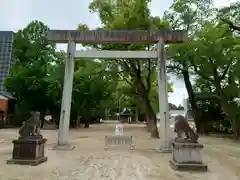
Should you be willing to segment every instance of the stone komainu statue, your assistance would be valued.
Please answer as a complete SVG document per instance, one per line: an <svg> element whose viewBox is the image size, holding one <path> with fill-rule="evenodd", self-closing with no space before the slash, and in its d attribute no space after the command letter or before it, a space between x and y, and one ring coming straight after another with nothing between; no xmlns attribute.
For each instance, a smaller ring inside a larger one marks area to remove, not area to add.
<svg viewBox="0 0 240 180"><path fill-rule="evenodd" d="M174 129L175 127L175 131L177 134L177 139L176 137L175 141L187 142L190 142L197 143L198 141L199 136L198 135L189 125L187 121L184 117L185 116L179 115L178 114L175 118L175 124ZM183 132L185 134L185 138L182 137Z"/></svg>
<svg viewBox="0 0 240 180"><path fill-rule="evenodd" d="M28 120L23 122L23 124L19 130L20 139L21 138L23 138L33 136L41 136L40 131L40 123L41 125L40 116L40 112L31 112L31 116Z"/></svg>

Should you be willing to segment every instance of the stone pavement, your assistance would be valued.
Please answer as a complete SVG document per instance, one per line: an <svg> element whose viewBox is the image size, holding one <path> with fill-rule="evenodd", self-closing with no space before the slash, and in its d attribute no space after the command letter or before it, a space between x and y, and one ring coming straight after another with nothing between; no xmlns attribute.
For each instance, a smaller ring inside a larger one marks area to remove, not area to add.
<svg viewBox="0 0 240 180"><path fill-rule="evenodd" d="M104 151L104 136L114 134L115 128L113 124L92 125L89 129L71 130L69 139L71 144L73 144L77 147L72 151L55 151L50 149L55 145L57 135L57 131L53 130L48 130L42 131L44 135L48 140L46 148L46 154L48 157L48 162L35 167L12 165L7 165L6 160L11 158L12 146L11 141L17 137L17 129L8 129L0 130L0 139L4 139L4 143L0 143L0 179L3 180L196 180L224 180L228 179L235 180L240 180L240 144L235 143L230 140L222 139L218 138L204 137L200 139L201 143L205 144L203 155L204 161L209 165L209 172L205 173L187 172L178 172L171 169L168 162L171 158L171 154L161 154L156 152L155 149L158 140L150 139L142 125L125 125L124 132L127 135L132 135L134 138L134 145L135 149L131 151L125 150L119 150L115 149Z"/></svg>

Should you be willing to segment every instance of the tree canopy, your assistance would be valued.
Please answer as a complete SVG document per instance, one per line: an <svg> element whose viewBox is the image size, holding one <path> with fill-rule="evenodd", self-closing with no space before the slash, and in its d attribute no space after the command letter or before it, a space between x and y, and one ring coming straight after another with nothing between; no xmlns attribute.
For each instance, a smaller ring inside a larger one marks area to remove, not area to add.
<svg viewBox="0 0 240 180"><path fill-rule="evenodd" d="M162 17L152 16L148 5L150 0L118 0L114 1L104 0L93 0L89 5L90 12L98 14L102 25L95 28L108 31L115 30L157 30L165 28L173 30L187 30L189 42L167 46L167 71L183 79L186 87L194 118L198 131L203 132L210 126L215 127L216 121L220 119L229 125L229 131L233 132L236 138L240 136L239 108L237 104L239 96L239 82L240 74L238 70L240 66L240 42L239 31L240 14L239 2L217 10L213 5L212 0L184 0L174 1L170 8L165 11ZM156 71L157 60L151 59L133 59L122 58L109 60L101 59L77 59L75 64L71 118L73 123L80 115L88 125L92 118L105 116L106 112L113 117L123 108L130 108L135 113L142 113L143 119L148 121L148 129L153 137L158 137L156 114L159 110ZM59 115L61 104L64 70L66 56L65 52L56 51L56 45L47 40L48 25L38 21L33 21L23 29L15 33L14 48L14 65L9 75L5 80L5 86L17 101L17 106L22 112L36 109L42 112L51 111ZM115 44L81 44L85 47L100 50L152 50L155 45L143 44ZM90 29L86 24L80 24L75 29ZM169 83L169 92L173 92L173 84ZM179 107L170 104L170 109ZM219 116L212 116L218 112ZM192 84L191 77L195 79Z"/></svg>

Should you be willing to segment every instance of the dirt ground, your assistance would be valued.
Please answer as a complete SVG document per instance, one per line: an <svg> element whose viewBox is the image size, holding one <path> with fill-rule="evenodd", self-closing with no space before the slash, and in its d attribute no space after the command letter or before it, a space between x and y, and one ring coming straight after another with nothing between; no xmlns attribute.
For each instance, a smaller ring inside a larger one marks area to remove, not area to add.
<svg viewBox="0 0 240 180"><path fill-rule="evenodd" d="M171 169L168 162L173 155L158 153L155 149L160 140L150 139L142 125L124 125L124 134L133 136L135 149L131 151L127 150L122 150L115 148L110 150L104 151L104 135L114 134L115 124L103 124L99 125L94 125L87 129L70 130L69 139L70 144L75 145L75 149L71 151L56 151L52 149L56 143L57 137L57 130L42 130L43 135L48 139L45 153L48 158L47 162L38 166L33 167L14 165L7 165L5 161L11 158L12 148L12 140L17 138L17 129L8 129L0 130L0 139L4 139L4 143L0 143L0 179L3 180L209 180L240 180L240 144L226 139L207 137L201 137L199 141L205 145L202 153L204 161L209 166L209 172L205 173L189 172L179 172Z"/></svg>

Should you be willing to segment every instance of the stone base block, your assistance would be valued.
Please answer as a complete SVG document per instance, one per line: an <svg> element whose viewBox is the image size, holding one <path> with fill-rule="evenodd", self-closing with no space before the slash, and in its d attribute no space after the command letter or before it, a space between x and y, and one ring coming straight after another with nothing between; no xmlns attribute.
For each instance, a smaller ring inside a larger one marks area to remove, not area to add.
<svg viewBox="0 0 240 180"><path fill-rule="evenodd" d="M172 169L180 171L196 171L207 172L208 170L208 166L202 163L201 164L195 163L177 163L176 161L172 160L169 161L171 168L172 166Z"/></svg>
<svg viewBox="0 0 240 180"><path fill-rule="evenodd" d="M105 148L103 149L107 150L110 147L119 147L117 148L123 147L127 147L131 150L133 150L133 137L131 136L116 135L114 136L105 136Z"/></svg>
<svg viewBox="0 0 240 180"><path fill-rule="evenodd" d="M162 148L156 148L156 151L160 153L172 153L172 149L170 149L164 148L166 149Z"/></svg>
<svg viewBox="0 0 240 180"><path fill-rule="evenodd" d="M43 129L46 130L56 130L57 129L57 125L54 123L50 124L49 122L44 122L44 124Z"/></svg>
<svg viewBox="0 0 240 180"><path fill-rule="evenodd" d="M156 151L160 153L172 153L172 141L170 138L166 140L161 142L159 146L159 147L156 148Z"/></svg>
<svg viewBox="0 0 240 180"><path fill-rule="evenodd" d="M208 169L207 165L204 164L202 160L201 153L202 152L200 152L203 147L203 145L198 143L194 143L178 142L173 142L173 156L171 161L170 159L170 165L174 170L197 171L202 171L206 172Z"/></svg>
<svg viewBox="0 0 240 180"><path fill-rule="evenodd" d="M53 147L53 150L68 151L70 151L74 149L75 147L75 146L68 144L66 145L57 145Z"/></svg>
<svg viewBox="0 0 240 180"><path fill-rule="evenodd" d="M13 159L7 160L7 164L16 164L25 165L36 166L47 161L48 158L46 157L40 157L42 158L38 158L34 160L29 160Z"/></svg>
<svg viewBox="0 0 240 180"><path fill-rule="evenodd" d="M21 138L13 141L14 146L13 148L12 159L8 160L7 159L7 164L11 164L30 165L35 166L42 163L47 161L48 158L44 156L44 150L45 142L48 140L41 138Z"/></svg>

